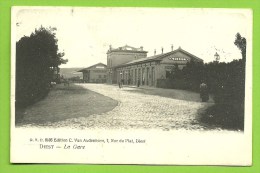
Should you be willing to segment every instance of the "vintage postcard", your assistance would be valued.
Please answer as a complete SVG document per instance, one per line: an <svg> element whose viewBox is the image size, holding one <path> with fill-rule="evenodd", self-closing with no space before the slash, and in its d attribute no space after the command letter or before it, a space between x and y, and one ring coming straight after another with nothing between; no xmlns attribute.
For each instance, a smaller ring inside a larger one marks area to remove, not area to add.
<svg viewBox="0 0 260 173"><path fill-rule="evenodd" d="M175 8L64 7L20 7L16 6L12 8L11 69L11 151L10 162L15 163L72 163L95 164L132 164L167 165L217 165L250 166L252 162L252 24L253 12L249 9Z"/></svg>

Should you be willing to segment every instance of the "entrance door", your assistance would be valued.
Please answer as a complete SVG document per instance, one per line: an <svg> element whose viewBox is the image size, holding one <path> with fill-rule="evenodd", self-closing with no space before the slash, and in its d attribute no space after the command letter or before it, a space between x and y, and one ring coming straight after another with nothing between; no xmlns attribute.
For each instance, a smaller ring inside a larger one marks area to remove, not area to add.
<svg viewBox="0 0 260 173"><path fill-rule="evenodd" d="M141 69L139 67L138 72L138 80L140 83L141 73Z"/></svg>
<svg viewBox="0 0 260 173"><path fill-rule="evenodd" d="M152 81L151 85L154 86L155 86L155 71L154 67L152 67L151 78L151 83Z"/></svg>
<svg viewBox="0 0 260 173"><path fill-rule="evenodd" d="M142 68L142 75L141 80L142 78L141 82L141 85L145 85L145 68Z"/></svg>
<svg viewBox="0 0 260 173"><path fill-rule="evenodd" d="M137 69L135 69L134 74L135 75L134 80L136 86L137 84Z"/></svg>
<svg viewBox="0 0 260 173"><path fill-rule="evenodd" d="M150 70L148 66L147 71L147 75L146 80L147 78L146 83L146 85L149 86L149 82L150 78L149 79L150 74Z"/></svg>

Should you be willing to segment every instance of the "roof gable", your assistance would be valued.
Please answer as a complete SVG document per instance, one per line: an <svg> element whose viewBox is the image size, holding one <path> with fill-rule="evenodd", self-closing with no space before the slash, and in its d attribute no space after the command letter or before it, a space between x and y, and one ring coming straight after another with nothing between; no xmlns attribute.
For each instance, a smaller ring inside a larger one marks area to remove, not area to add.
<svg viewBox="0 0 260 173"><path fill-rule="evenodd" d="M180 54L185 54L188 58L189 56L189 60L193 60L199 62L203 62L203 60L192 54L184 50L180 47L179 48L173 51L168 52L163 54L160 54L144 58L142 58L134 60L131 61L121 65L119 65L119 67L121 66L125 66L130 65L137 64L145 62L157 61L161 61L165 58L175 54L182 53Z"/></svg>
<svg viewBox="0 0 260 173"><path fill-rule="evenodd" d="M159 58L161 61L161 63L172 63L181 64L185 64L190 61L201 62L203 62L203 60L180 48L176 50L171 52L167 55Z"/></svg>
<svg viewBox="0 0 260 173"><path fill-rule="evenodd" d="M96 69L106 69L107 65L106 65L102 63L99 63L95 64L89 67L79 70L78 72L82 72L87 70Z"/></svg>
<svg viewBox="0 0 260 173"><path fill-rule="evenodd" d="M184 50L180 47L175 51L179 51L191 57L191 59L197 61L202 62L204 61L200 58Z"/></svg>

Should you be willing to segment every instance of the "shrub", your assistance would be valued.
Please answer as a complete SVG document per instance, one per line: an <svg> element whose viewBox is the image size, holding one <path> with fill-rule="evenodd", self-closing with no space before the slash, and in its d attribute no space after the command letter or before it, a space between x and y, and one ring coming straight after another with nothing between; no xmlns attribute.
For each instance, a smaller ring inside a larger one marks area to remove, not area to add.
<svg viewBox="0 0 260 173"><path fill-rule="evenodd" d="M229 104L216 104L206 109L200 116L200 121L211 126L215 126L228 129L237 130L244 130L244 118L243 109L241 109L239 105Z"/></svg>

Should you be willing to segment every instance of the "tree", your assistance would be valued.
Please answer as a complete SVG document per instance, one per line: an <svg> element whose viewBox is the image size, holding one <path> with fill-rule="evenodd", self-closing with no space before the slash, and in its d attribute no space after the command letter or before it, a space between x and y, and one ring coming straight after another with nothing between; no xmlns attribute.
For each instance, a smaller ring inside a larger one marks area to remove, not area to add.
<svg viewBox="0 0 260 173"><path fill-rule="evenodd" d="M242 58L242 66L241 64L237 70L239 74L240 72L241 76L241 79L239 80L241 80L238 87L240 87L241 93L241 95L243 98L241 102L241 106L244 106L245 88L245 74L246 52L247 43L246 38L242 37L239 32L238 34L237 32L236 36L236 40L235 38L234 44L241 50Z"/></svg>
<svg viewBox="0 0 260 173"><path fill-rule="evenodd" d="M204 63L202 62L198 62L191 60L191 61L186 64L186 65L182 70L184 80L187 85L187 89L194 91L199 91L199 87L201 83L201 82L205 80L205 72Z"/></svg>
<svg viewBox="0 0 260 173"><path fill-rule="evenodd" d="M41 27L35 30L29 37L27 36L22 37L16 44L16 106L26 106L31 104L46 96L50 88L50 84L53 78L54 72L58 70L58 66L68 61L63 59L64 53L58 51L58 41L55 34L56 28L47 28Z"/></svg>
<svg viewBox="0 0 260 173"><path fill-rule="evenodd" d="M240 35L240 33L237 33L236 36L234 43L240 50L242 55L242 59L245 63L246 61L246 45L247 43L245 38Z"/></svg>
<svg viewBox="0 0 260 173"><path fill-rule="evenodd" d="M210 63L206 64L206 72L208 75L208 82L210 87L210 91L214 97L215 105L207 108L200 118L202 122L221 126L225 128L238 129L244 130L244 112L245 90L245 73L246 51L246 39L237 32L234 43L240 50L242 55L242 59L237 60L227 63Z"/></svg>

